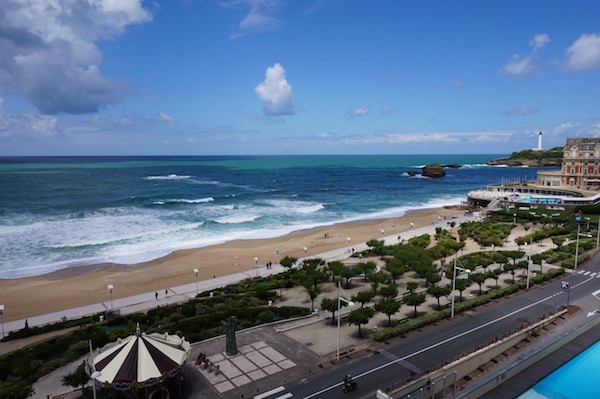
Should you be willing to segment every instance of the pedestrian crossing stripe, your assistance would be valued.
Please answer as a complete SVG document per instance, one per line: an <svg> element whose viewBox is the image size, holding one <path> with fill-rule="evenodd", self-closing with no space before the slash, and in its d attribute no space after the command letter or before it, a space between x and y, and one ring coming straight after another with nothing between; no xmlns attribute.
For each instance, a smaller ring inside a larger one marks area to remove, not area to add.
<svg viewBox="0 0 600 399"><path fill-rule="evenodd" d="M254 399L264 399L272 397L272 399L286 399L290 398L294 395L293 394L289 392L279 396L272 396L278 394L285 390L284 386L280 386L271 390L258 395L254 396Z"/></svg>

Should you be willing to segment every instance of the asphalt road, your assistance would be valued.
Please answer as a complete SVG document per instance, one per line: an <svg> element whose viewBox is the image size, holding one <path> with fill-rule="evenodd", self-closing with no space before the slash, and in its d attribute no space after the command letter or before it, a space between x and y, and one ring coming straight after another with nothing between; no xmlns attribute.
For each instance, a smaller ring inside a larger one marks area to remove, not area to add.
<svg viewBox="0 0 600 399"><path fill-rule="evenodd" d="M373 395L376 390L411 375L411 370L420 370L448 358L462 353L487 340L493 339L558 307L566 305L567 297L566 292L562 290L560 281L555 281L542 286L534 287L528 291L506 301L491 305L482 310L459 315L451 322L443 323L443 328L430 328L418 334L413 334L409 337L367 356L283 386L281 390L257 399L316 398L362 398ZM600 278L591 275L575 274L563 276L562 280L570 282L570 303L582 307L584 312L592 311L600 305L600 301L590 294L600 289ZM350 393L342 393L342 378L350 373L358 384L358 389ZM591 272L600 272L600 257L594 257L586 266L585 270Z"/></svg>

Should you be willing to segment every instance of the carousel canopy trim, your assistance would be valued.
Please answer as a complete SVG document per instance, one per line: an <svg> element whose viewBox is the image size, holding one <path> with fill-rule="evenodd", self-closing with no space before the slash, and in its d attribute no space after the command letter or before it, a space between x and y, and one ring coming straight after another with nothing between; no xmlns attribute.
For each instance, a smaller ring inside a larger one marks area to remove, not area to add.
<svg viewBox="0 0 600 399"><path fill-rule="evenodd" d="M143 334L139 336L131 336L94 357L95 369L101 372L101 376L96 380L107 384L123 383L140 383L152 379L158 379L169 374L173 370L181 366L189 356L190 350L189 345L185 340L165 335L153 334L149 336Z"/></svg>

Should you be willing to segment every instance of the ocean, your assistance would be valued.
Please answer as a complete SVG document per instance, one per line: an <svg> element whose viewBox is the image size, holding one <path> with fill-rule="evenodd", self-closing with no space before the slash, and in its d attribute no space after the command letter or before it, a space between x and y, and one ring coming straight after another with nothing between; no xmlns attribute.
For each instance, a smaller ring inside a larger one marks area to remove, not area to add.
<svg viewBox="0 0 600 399"><path fill-rule="evenodd" d="M314 156L109 157L0 157L0 278L13 278L43 274L70 266L104 263L134 264L164 256L177 249L200 247L238 239L265 238L279 236L302 229L359 220L400 216L411 210L461 203L466 200L467 192L495 182L534 179L538 168L485 166L485 162L501 155L482 155ZM409 171L421 171L420 167L433 162L444 164L459 163L463 168L446 170L446 177L439 179L408 176Z"/></svg>

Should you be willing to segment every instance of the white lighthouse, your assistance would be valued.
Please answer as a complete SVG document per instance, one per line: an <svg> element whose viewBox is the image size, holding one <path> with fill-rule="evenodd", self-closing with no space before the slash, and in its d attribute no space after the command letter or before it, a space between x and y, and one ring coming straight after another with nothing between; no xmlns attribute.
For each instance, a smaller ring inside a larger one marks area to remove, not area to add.
<svg viewBox="0 0 600 399"><path fill-rule="evenodd" d="M536 151L543 151L542 144L542 132L540 131L538 135L538 144L537 148L534 148L531 150Z"/></svg>

